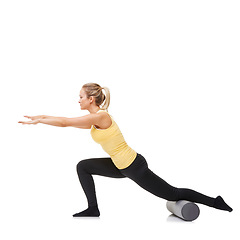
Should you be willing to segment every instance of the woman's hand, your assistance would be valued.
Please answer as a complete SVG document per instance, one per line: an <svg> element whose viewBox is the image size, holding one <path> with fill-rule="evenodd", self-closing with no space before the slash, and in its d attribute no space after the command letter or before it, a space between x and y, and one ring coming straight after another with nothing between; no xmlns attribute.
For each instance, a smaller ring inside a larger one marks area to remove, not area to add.
<svg viewBox="0 0 240 240"><path fill-rule="evenodd" d="M45 116L43 115L39 115L35 116L23 116L32 120L41 119L45 118Z"/></svg>
<svg viewBox="0 0 240 240"><path fill-rule="evenodd" d="M62 117L56 117L44 115L39 115L37 116L23 116L25 117L31 120L32 121L20 121L17 123L28 124L36 124L40 123L49 125L61 127L65 127L65 125L64 123L66 118Z"/></svg>
<svg viewBox="0 0 240 240"><path fill-rule="evenodd" d="M40 116L23 116L32 120L30 121L20 121L17 123L28 124L38 124L40 121L40 119L43 119L43 115L38 115Z"/></svg>

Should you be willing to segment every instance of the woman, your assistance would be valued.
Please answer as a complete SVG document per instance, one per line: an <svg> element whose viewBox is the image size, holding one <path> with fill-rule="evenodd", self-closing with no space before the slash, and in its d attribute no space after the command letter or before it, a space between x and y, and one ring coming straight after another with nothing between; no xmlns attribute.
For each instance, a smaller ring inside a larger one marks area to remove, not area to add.
<svg viewBox="0 0 240 240"><path fill-rule="evenodd" d="M96 197L94 181L92 175L99 175L108 177L119 178L127 177L131 179L144 189L157 196L171 201L186 200L202 204L219 209L231 212L232 208L225 203L221 196L214 198L209 197L193 190L182 188L177 188L172 186L156 175L150 170L144 157L136 152L127 145L117 124L107 111L110 101L110 93L108 88L103 88L99 85L95 83L89 83L82 86L80 93L80 98L79 102L82 110L88 110L90 114L82 117L72 118L45 116L46 115L34 116L25 116L31 121L21 121L18 123L27 124L36 124L40 123L62 127L73 127L87 129L91 129L92 138L103 147L103 149L111 156L108 158L96 158L80 161L77 165L77 171L79 179L88 201L88 208L84 211L74 214L73 217L80 217L87 216L96 217L100 216ZM104 90L105 94L101 91Z"/></svg>

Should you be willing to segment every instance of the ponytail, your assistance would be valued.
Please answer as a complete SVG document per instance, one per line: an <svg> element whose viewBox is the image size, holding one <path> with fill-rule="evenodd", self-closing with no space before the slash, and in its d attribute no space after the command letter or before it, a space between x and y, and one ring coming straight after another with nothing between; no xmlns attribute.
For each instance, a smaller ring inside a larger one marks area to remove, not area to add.
<svg viewBox="0 0 240 240"><path fill-rule="evenodd" d="M103 110L109 111L108 110L108 108L110 104L110 93L109 88L105 87L101 88L105 91L105 95L104 102L101 108Z"/></svg>

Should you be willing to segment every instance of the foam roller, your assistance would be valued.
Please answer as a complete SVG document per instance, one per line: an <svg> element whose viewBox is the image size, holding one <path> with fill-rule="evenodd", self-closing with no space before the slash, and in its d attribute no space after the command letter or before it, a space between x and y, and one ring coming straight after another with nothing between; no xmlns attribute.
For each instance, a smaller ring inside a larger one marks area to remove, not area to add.
<svg viewBox="0 0 240 240"><path fill-rule="evenodd" d="M167 201L167 203L166 205L168 210L175 215L180 218L186 221L193 221L198 218L199 214L200 214L200 210L198 206L195 203L184 200L180 200L176 202L174 201Z"/></svg>

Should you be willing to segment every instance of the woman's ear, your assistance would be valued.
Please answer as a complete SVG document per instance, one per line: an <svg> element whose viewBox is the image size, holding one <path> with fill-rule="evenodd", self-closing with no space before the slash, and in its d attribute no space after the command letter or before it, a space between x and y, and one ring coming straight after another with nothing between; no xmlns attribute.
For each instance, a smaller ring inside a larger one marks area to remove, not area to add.
<svg viewBox="0 0 240 240"><path fill-rule="evenodd" d="M89 97L90 103L93 103L94 101L94 97L92 96Z"/></svg>

